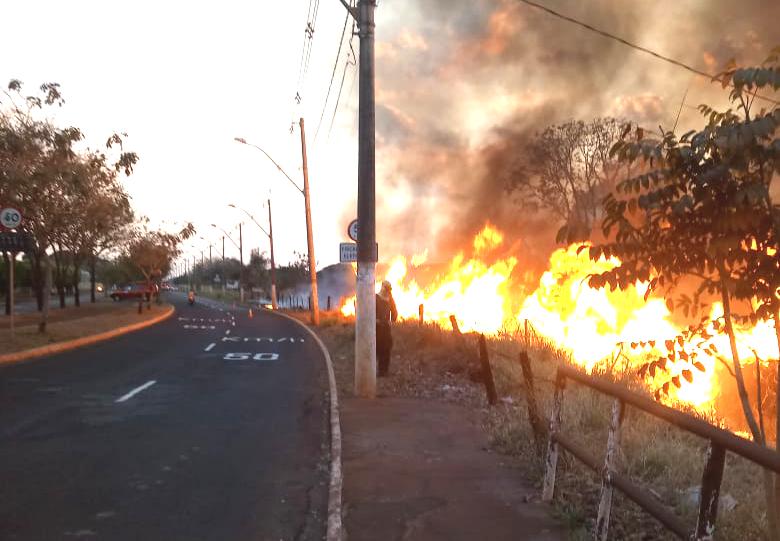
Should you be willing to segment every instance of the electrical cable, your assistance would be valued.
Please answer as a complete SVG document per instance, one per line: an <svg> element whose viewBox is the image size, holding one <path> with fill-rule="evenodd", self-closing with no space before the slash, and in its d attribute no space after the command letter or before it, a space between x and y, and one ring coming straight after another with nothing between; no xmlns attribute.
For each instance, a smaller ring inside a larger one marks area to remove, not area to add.
<svg viewBox="0 0 780 541"><path fill-rule="evenodd" d="M321 114L315 133L314 141L316 142L319 131L324 117L336 72L342 49L347 26L349 21L350 13L347 11L345 18L338 49L326 95Z"/></svg>
<svg viewBox="0 0 780 541"><path fill-rule="evenodd" d="M546 12L554 16L589 30L609 39L617 41L627 46L689 71L697 75L713 80L713 75L695 68L684 63L658 53L649 49L628 41L620 37L563 14L531 0L516 0L518 1ZM760 95L756 95L757 98L770 102L776 105L780 105L780 102Z"/></svg>

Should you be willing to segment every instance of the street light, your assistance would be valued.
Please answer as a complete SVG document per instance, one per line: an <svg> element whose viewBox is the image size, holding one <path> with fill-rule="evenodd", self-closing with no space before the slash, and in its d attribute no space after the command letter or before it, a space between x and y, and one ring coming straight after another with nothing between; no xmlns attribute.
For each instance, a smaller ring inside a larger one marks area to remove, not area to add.
<svg viewBox="0 0 780 541"><path fill-rule="evenodd" d="M211 226L218 229L239 249L240 259L240 272L239 281L240 301L244 302L244 291L243 287L244 283L243 274L243 258L242 223L239 223L239 243L236 243L229 233L222 228L212 223ZM224 236L223 239L223 280L225 280L224 273L225 273L224 262Z"/></svg>
<svg viewBox="0 0 780 541"><path fill-rule="evenodd" d="M278 310L277 301L276 276L275 267L273 233L271 210L271 203L270 198L267 200L268 204L268 209L269 231L266 231L248 211L232 203L227 206L240 210L246 214L259 228L269 239L270 247L271 279L271 292L272 310Z"/></svg>
<svg viewBox="0 0 780 541"><path fill-rule="evenodd" d="M234 140L242 144L253 147L262 152L304 197L306 225L307 229L308 260L310 272L311 286L311 320L313 325L319 325L319 317L318 294L316 272L316 261L314 253L314 246L312 226L306 150L305 141L304 122L302 117L300 120L302 148L303 172L303 190L297 184L266 151L257 145L247 142L245 138L235 137Z"/></svg>

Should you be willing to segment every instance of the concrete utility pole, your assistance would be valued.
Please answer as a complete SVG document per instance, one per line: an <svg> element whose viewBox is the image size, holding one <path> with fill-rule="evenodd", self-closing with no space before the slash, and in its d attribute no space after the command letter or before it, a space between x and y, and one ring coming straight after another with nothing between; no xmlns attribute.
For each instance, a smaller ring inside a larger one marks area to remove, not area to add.
<svg viewBox="0 0 780 541"><path fill-rule="evenodd" d="M277 301L277 295L274 250L273 230L272 219L271 202L270 198L267 200L268 206L269 234L270 248L271 278L271 292L272 310L278 310Z"/></svg>
<svg viewBox="0 0 780 541"><path fill-rule="evenodd" d="M310 270L311 284L311 319L312 325L319 325L319 317L318 294L316 270L316 260L314 252L314 245L312 227L310 197L308 174L306 144L305 138L304 119L300 118L301 141L302 151L302 162L304 182L303 193L304 191L306 219L308 250L308 258Z"/></svg>
<svg viewBox="0 0 780 541"><path fill-rule="evenodd" d="M222 291L224 294L225 290L226 279L225 276L225 237L223 234L222 239L222 274L221 279Z"/></svg>
<svg viewBox="0 0 780 541"><path fill-rule="evenodd" d="M373 398L376 394L376 318L375 273L377 257L375 226L375 113L374 16L377 0L359 0L356 8L340 0L358 24L360 43L359 72L358 198L357 213L358 224L356 304L355 373L355 392L358 397Z"/></svg>

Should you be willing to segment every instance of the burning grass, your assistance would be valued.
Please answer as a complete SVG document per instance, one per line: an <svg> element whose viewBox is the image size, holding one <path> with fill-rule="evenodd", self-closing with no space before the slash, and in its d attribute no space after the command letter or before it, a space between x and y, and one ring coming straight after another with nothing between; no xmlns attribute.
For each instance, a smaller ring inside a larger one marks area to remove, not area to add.
<svg viewBox="0 0 780 541"><path fill-rule="evenodd" d="M521 333L501 333L489 339L489 352L500 399L498 407L488 408L481 383L476 380L476 341L473 334L464 336L466 347L451 331L436 324L421 325L407 321L395 325L391 377L378 380L378 396L410 396L457 402L483 411L485 426L491 436L494 448L514 457L529 479L541 489L542 463L536 452L533 435L528 421L522 375L517 358L524 344ZM706 442L653 417L628 407L624 422L621 442L620 469L679 513L693 529L697 510L695 491L699 486L705 458ZM723 480L717 536L725 540L764 539L766 526L760 469L745 459L728 454ZM555 506L556 513L571 527L573 539L590 538L598 504L600 481L598 476L566 454L559 469L558 496ZM563 430L597 455L604 453L612 399L570 382L564 394ZM331 314L324 318L319 331L331 351L341 396L352 396L354 372L354 322ZM610 539L673 539L653 518L617 492L613 502ZM543 337L531 336L529 351L541 411L546 418L552 398L552 383L556 367L571 357ZM646 392L642 382L638 381L632 370L620 371L616 366L603 374L639 392Z"/></svg>

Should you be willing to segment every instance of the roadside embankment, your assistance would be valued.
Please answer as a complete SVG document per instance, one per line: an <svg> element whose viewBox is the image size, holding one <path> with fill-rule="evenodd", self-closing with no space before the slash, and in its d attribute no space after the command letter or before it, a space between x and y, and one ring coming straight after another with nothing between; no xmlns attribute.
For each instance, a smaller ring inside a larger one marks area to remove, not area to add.
<svg viewBox="0 0 780 541"><path fill-rule="evenodd" d="M137 303L127 303L88 305L77 308L73 307L63 310L53 309L46 333L42 334L38 332L39 314L26 314L18 319L15 325L14 337L12 339L8 316L0 318L0 364L16 362L73 349L108 339L147 327L170 317L174 311L173 305L165 304L153 304L148 309L145 304L142 313L138 314Z"/></svg>

